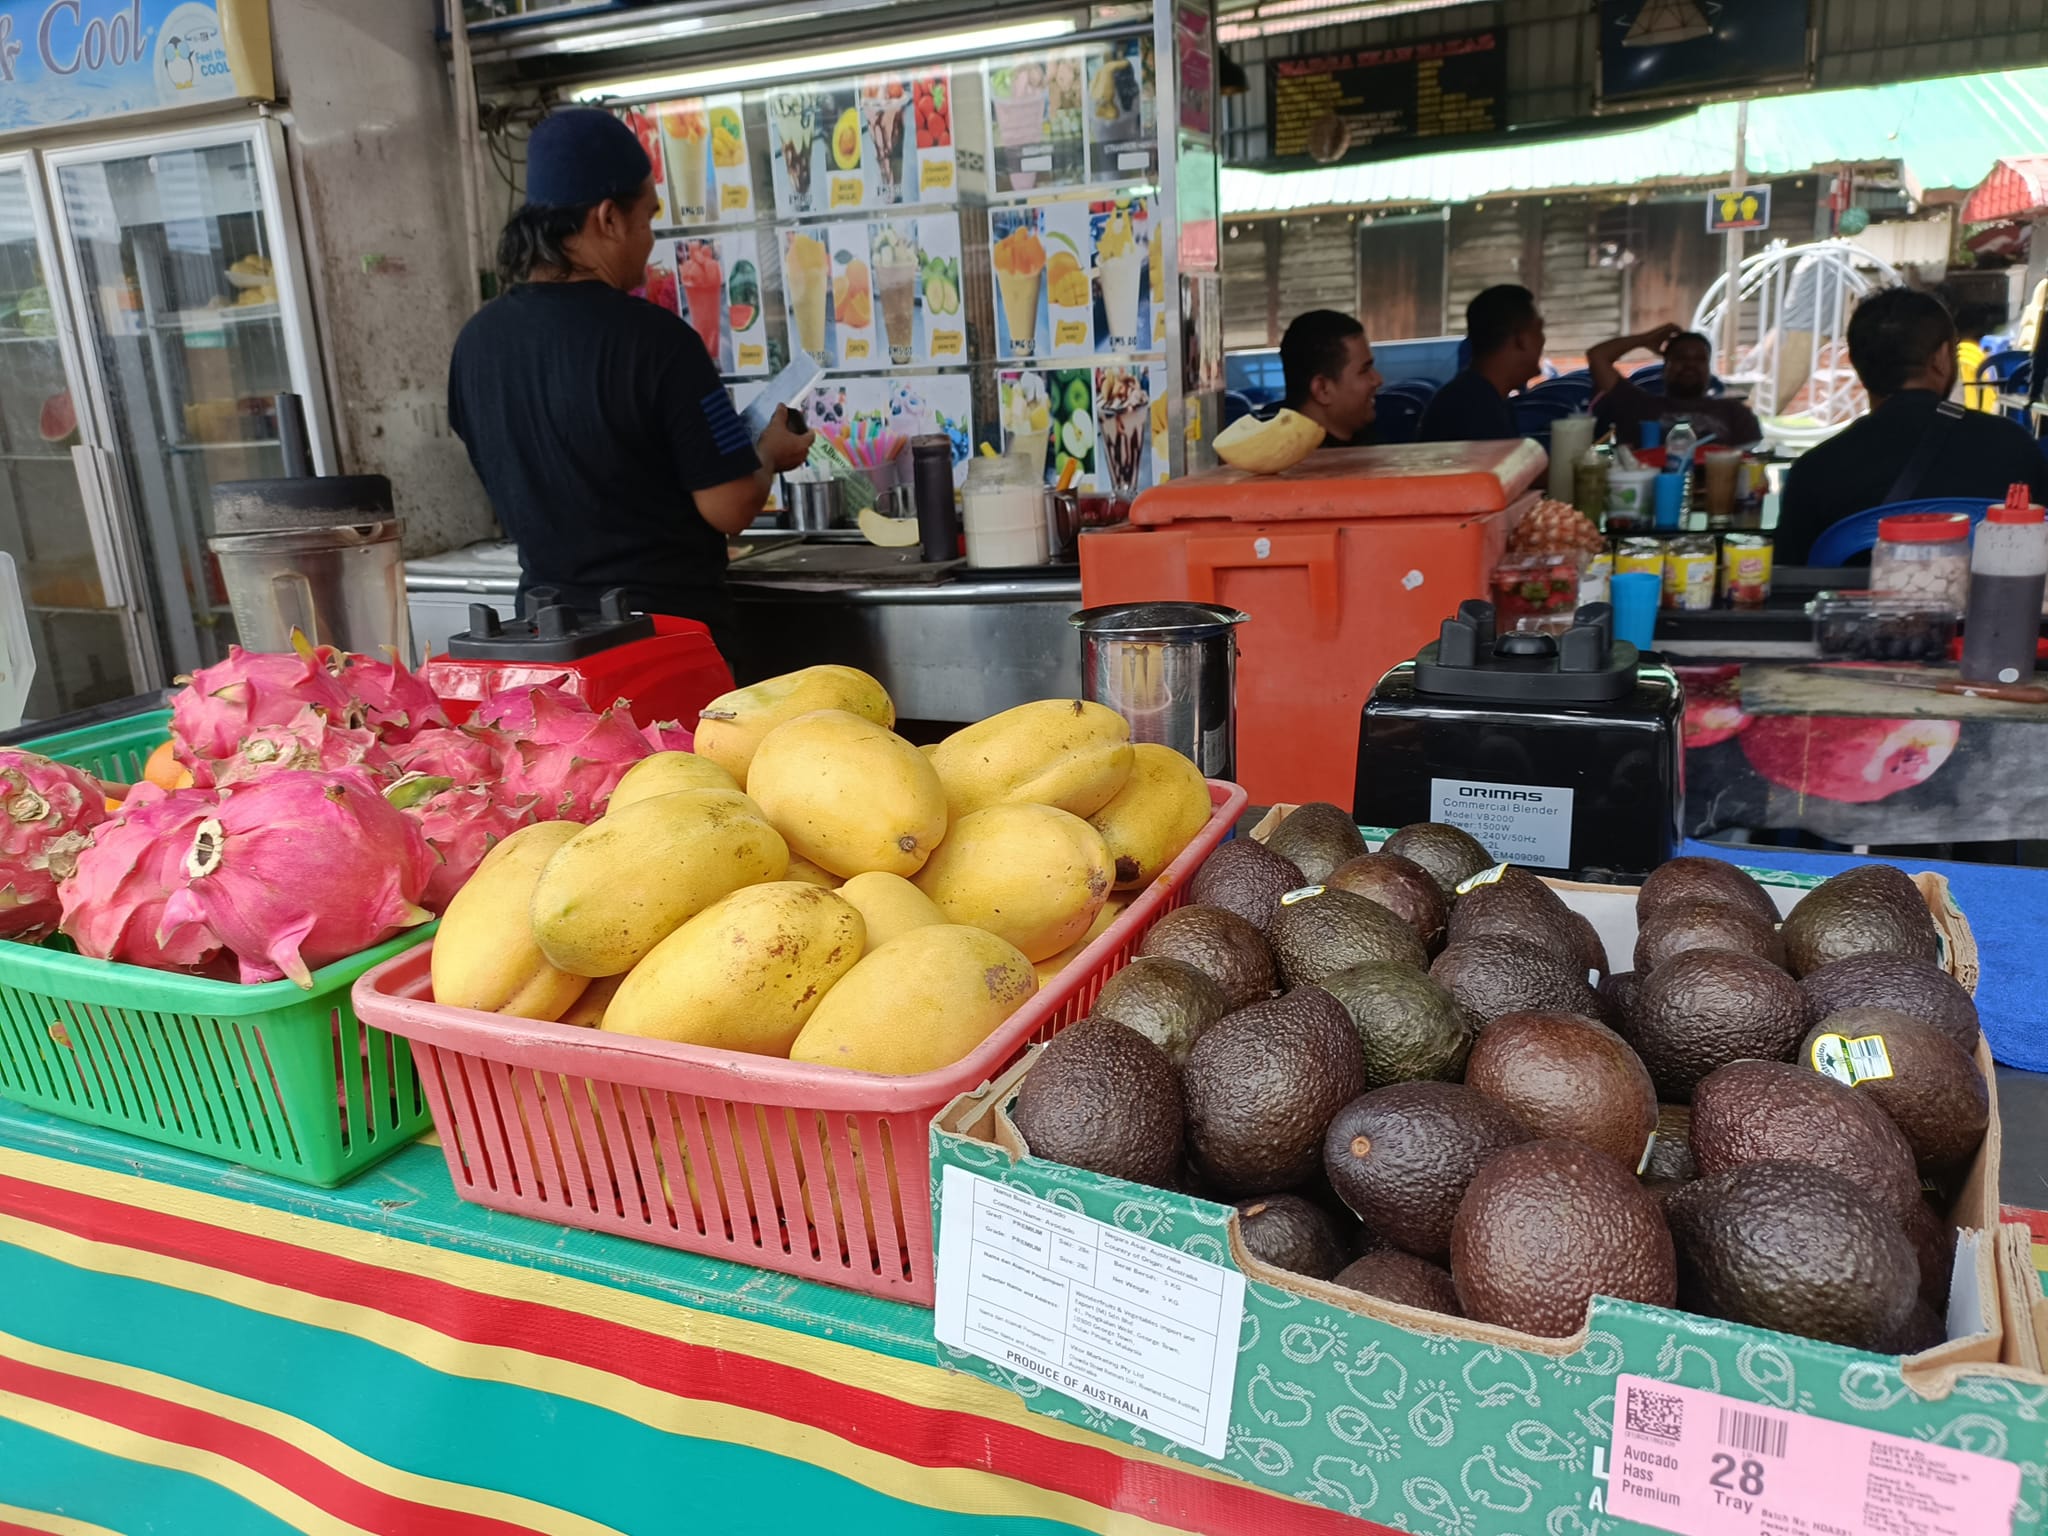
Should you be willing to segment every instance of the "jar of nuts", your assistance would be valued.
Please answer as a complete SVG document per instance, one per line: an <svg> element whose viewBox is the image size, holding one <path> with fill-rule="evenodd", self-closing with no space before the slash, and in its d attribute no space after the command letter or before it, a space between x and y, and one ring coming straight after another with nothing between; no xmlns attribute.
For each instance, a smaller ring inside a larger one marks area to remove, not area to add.
<svg viewBox="0 0 2048 1536"><path fill-rule="evenodd" d="M1871 556L1870 585L1873 591L1914 598L1935 606L1963 610L1969 592L1971 520L1965 513L1907 513L1881 518L1878 539Z"/></svg>

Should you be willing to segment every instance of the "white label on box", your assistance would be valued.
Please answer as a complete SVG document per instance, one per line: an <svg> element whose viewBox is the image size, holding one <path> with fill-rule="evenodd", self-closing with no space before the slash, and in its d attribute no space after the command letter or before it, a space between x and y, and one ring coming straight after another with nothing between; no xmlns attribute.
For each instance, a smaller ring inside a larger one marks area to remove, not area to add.
<svg viewBox="0 0 2048 1536"><path fill-rule="evenodd" d="M1432 778L1429 820L1461 828L1473 836L1497 859L1525 866L1562 869L1570 868L1574 790L1565 788Z"/></svg>
<svg viewBox="0 0 2048 1536"><path fill-rule="evenodd" d="M1244 1276L953 1166L943 1168L934 1329L939 1342L1032 1377L1099 1410L1214 1457L1224 1456L1244 1308Z"/></svg>

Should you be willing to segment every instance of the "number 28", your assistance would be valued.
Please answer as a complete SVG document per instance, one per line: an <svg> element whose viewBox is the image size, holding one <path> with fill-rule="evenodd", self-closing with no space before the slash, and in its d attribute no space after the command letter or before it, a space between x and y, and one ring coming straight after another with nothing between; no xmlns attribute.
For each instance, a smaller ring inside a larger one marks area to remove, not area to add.
<svg viewBox="0 0 2048 1536"><path fill-rule="evenodd" d="M1764 1468L1754 1459L1741 1461L1738 1475L1738 1464L1733 1456L1717 1452L1712 1458L1714 1470L1709 1483L1716 1488L1733 1491L1737 1490L1752 1497L1761 1495L1764 1490Z"/></svg>

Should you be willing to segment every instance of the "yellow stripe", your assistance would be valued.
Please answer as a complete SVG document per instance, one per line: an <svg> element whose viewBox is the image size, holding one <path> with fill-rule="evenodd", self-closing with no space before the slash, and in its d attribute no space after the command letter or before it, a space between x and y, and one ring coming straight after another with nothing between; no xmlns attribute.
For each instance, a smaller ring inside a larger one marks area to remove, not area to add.
<svg viewBox="0 0 2048 1536"><path fill-rule="evenodd" d="M50 1536L121 1536L109 1528L60 1515L27 1509L0 1502L0 1520L46 1533Z"/></svg>
<svg viewBox="0 0 2048 1536"><path fill-rule="evenodd" d="M311 1326L368 1340L445 1375L523 1387L584 1402L678 1436L756 1448L823 1468L904 1502L966 1515L1040 1517L1109 1536L1160 1536L1179 1528L1112 1511L1083 1498L1047 1490L981 1468L924 1467L765 1411L663 1391L581 1364L512 1348L474 1344L368 1307L306 1293L191 1262L88 1239L0 1214L0 1239L79 1268L171 1287ZM1021 1404L987 1382L923 1367L936 1380L926 1383L927 1406L985 1416L987 1398L1021 1415ZM1116 1453L1131 1460L1142 1453L1115 1445ZM1076 1430L1071 1437L1103 1445L1104 1441ZM1040 1419L1029 1427L1064 1429L1053 1421ZM689 1319L702 1316L676 1307L672 1313ZM871 1378L838 1377L872 1387Z"/></svg>
<svg viewBox="0 0 2048 1536"><path fill-rule="evenodd" d="M372 1458L303 1420L268 1407L140 1368L54 1349L0 1332L0 1355L30 1365L154 1397L267 1434L316 1458L321 1464L377 1492L414 1503L477 1514L549 1536L623 1536L614 1528L519 1496L411 1473Z"/></svg>

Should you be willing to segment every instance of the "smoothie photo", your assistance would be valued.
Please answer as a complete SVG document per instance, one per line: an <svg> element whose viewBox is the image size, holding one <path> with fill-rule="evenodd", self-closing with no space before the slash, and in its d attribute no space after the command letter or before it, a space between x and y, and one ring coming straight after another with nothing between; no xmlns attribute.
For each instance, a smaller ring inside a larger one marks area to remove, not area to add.
<svg viewBox="0 0 2048 1536"><path fill-rule="evenodd" d="M1004 379L1001 385L1001 415L1007 453L1033 467L1035 473L1043 475L1052 429L1052 416L1044 379L1036 373L1023 373Z"/></svg>
<svg viewBox="0 0 2048 1536"><path fill-rule="evenodd" d="M1108 345L1115 350L1137 350L1144 344L1139 334L1140 281L1147 265L1147 243L1127 207L1116 207L1108 213L1097 241L1097 270L1108 333Z"/></svg>
<svg viewBox="0 0 2048 1536"><path fill-rule="evenodd" d="M710 213L707 197L707 155L708 121L702 100L686 100L662 105L656 109L671 182L670 218L675 222L704 220Z"/></svg>
<svg viewBox="0 0 2048 1536"><path fill-rule="evenodd" d="M875 283L879 295L884 333L891 363L904 364L912 361L914 353L914 325L919 263L917 246L907 231L891 225L877 226L871 248Z"/></svg>
<svg viewBox="0 0 2048 1536"><path fill-rule="evenodd" d="M1002 158L1010 190L1024 191L1035 186L1039 172L1020 168L1027 156L1023 152L1044 144L1048 137L1048 92L1044 65L1024 64L991 72L997 147L1006 153Z"/></svg>
<svg viewBox="0 0 2048 1536"><path fill-rule="evenodd" d="M1134 369L1106 368L1099 371L1095 410L1102 454L1113 495L1119 500L1130 500L1138 489L1147 441L1151 434L1152 418L1145 374Z"/></svg>
<svg viewBox="0 0 2048 1536"><path fill-rule="evenodd" d="M725 275L714 243L706 238L679 242L678 278L689 321L702 340L715 365L720 356L720 336L723 317Z"/></svg>
<svg viewBox="0 0 2048 1536"><path fill-rule="evenodd" d="M876 156L876 195L879 202L892 204L902 200L901 178L904 160L904 127L910 99L901 80L892 79L884 81L869 81L862 88L861 109Z"/></svg>
<svg viewBox="0 0 2048 1536"><path fill-rule="evenodd" d="M819 138L818 102L814 96L804 92L784 91L772 94L769 99L769 111L779 146L784 170L790 211L801 214L813 211L811 190L814 150Z"/></svg>
<svg viewBox="0 0 2048 1536"><path fill-rule="evenodd" d="M1004 309L1012 356L1029 356L1036 348L1039 300L1046 263L1046 250L1036 233L1026 224L999 239L993 247L993 262Z"/></svg>
<svg viewBox="0 0 2048 1536"><path fill-rule="evenodd" d="M796 348L823 360L825 356L826 303L830 288L830 255L824 238L799 232L789 234L784 258L784 278Z"/></svg>

